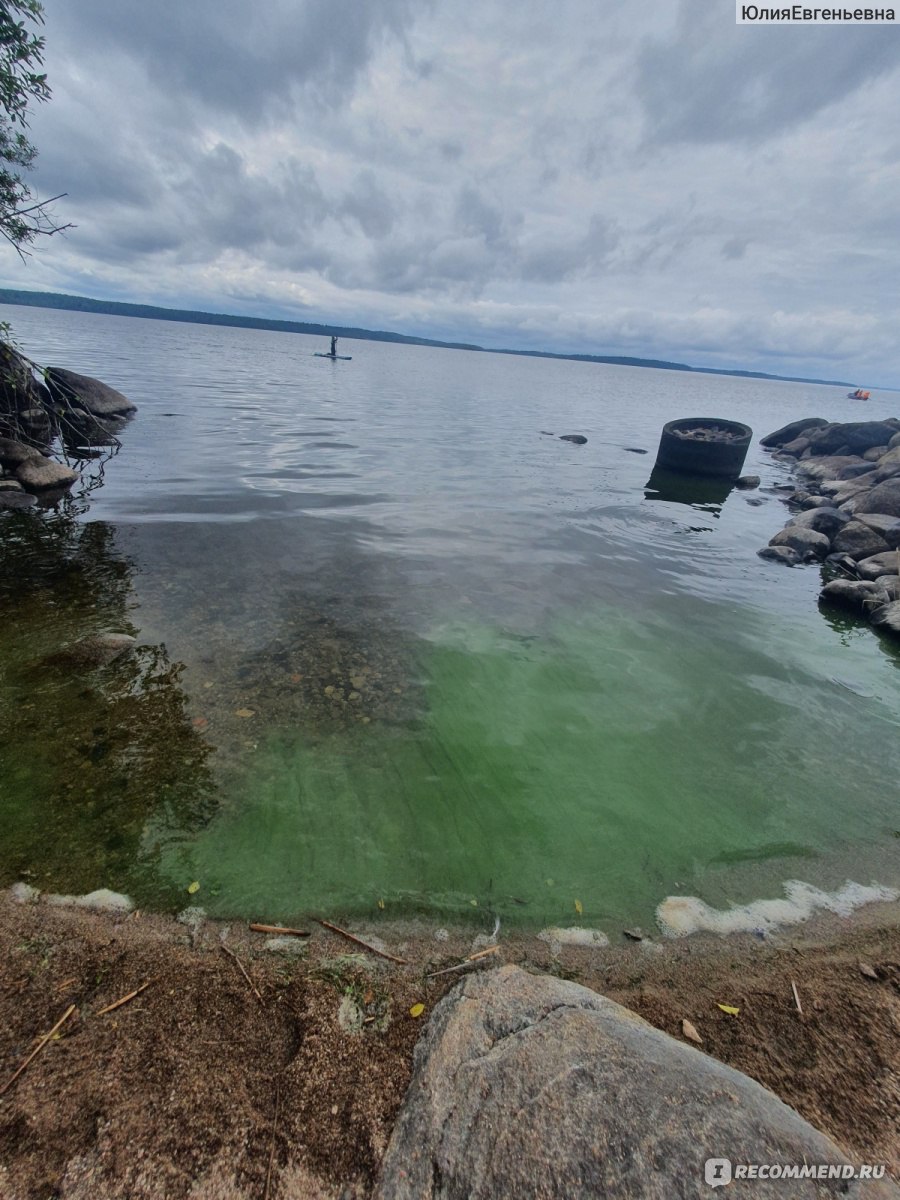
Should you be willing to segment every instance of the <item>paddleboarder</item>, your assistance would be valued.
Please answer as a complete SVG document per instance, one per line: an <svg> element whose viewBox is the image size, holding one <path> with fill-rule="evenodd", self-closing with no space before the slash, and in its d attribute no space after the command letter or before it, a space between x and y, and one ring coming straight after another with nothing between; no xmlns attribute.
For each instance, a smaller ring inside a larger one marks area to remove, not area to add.
<svg viewBox="0 0 900 1200"><path fill-rule="evenodd" d="M330 357L336 357L336 351L337 339L333 334L331 337Z"/></svg>

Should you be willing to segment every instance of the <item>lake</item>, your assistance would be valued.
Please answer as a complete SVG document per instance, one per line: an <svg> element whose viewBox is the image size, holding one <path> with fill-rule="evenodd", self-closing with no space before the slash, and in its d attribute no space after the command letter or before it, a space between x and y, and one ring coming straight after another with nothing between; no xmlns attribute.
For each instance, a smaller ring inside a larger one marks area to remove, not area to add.
<svg viewBox="0 0 900 1200"><path fill-rule="evenodd" d="M656 907L669 896L695 896L719 908L779 895L791 879L832 892L846 882L900 884L895 742L900 714L899 649L855 620L818 610L819 567L785 569L755 556L790 515L772 488L790 477L755 441L793 418L861 419L846 389L344 340L350 363L317 358L325 338L4 306L1 313L33 359L102 378L140 406L116 452L93 463L71 501L50 512L0 513L0 756L0 877L55 891L125 890L142 906L176 909L195 902L214 914L288 921L307 914L391 919L416 913L483 923L653 927ZM647 489L662 424L682 416L720 416L748 423L755 435L744 470L762 476L762 491L691 497ZM137 651L87 676L41 664L63 644L103 629L135 633ZM886 393L866 406L865 418L896 415L900 406ZM567 432L587 435L586 446L558 440Z"/></svg>

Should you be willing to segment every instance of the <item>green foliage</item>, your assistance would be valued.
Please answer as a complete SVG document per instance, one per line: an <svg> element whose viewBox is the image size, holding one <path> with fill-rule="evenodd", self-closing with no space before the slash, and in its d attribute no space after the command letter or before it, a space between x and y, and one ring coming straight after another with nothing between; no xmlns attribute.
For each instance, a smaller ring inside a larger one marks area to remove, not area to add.
<svg viewBox="0 0 900 1200"><path fill-rule="evenodd" d="M50 95L46 75L39 70L43 63L44 38L35 34L25 22L43 25L43 9L38 0L0 0L0 233L24 256L24 247L41 235L50 235L64 228L55 224L47 206L53 201L38 201L20 172L30 169L38 152L26 135L29 106L33 101L45 101Z"/></svg>

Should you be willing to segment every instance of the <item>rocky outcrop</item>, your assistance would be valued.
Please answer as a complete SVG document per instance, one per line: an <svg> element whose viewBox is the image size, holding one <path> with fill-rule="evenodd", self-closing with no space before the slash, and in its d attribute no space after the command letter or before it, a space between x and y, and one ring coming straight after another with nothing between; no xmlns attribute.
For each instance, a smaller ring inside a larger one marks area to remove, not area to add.
<svg viewBox="0 0 900 1200"><path fill-rule="evenodd" d="M777 457L794 463L804 485L785 499L796 510L784 529L774 536L761 555L773 559L777 548L791 547L803 561L823 560L825 576L820 602L852 609L886 633L900 633L897 605L900 589L900 421L892 418L882 421L818 424L785 441L789 426L762 440L764 445L780 447Z"/></svg>
<svg viewBox="0 0 900 1200"><path fill-rule="evenodd" d="M650 1025L625 1008L577 984L505 967L468 978L439 1003L415 1052L413 1078L383 1162L376 1200L596 1200L678 1200L710 1193L707 1162L727 1158L736 1163L849 1164L841 1149L758 1083ZM815 1197L898 1197L893 1184L806 1180L734 1182L727 1194L763 1200Z"/></svg>
<svg viewBox="0 0 900 1200"><path fill-rule="evenodd" d="M824 418L812 417L794 421L768 435L761 439L761 445L767 448L773 448L784 447L793 440L808 432L828 425L830 423Z"/></svg>
<svg viewBox="0 0 900 1200"><path fill-rule="evenodd" d="M52 396L72 409L81 411L100 418L124 418L135 414L136 406L118 391L96 379L61 368L50 367L46 371L47 382Z"/></svg>

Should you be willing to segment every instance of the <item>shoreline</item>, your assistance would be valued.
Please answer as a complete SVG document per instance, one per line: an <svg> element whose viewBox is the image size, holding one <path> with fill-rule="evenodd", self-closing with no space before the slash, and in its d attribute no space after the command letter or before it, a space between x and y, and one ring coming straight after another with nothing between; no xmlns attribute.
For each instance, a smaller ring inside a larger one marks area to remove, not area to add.
<svg viewBox="0 0 900 1200"><path fill-rule="evenodd" d="M171 1199L238 1200L255 1196L363 1197L369 1196L409 1079L413 1049L435 1003L463 977L462 970L425 978L494 943L469 928L439 926L426 920L353 924L352 933L408 961L404 966L375 956L315 924L310 937L271 948L244 923L140 913L104 913L46 903L18 903L5 891L0 898L1 1087L70 1005L74 1013L0 1100L0 1190L8 1200L27 1200L54 1192L67 1200ZM758 1079L860 1161L883 1162L900 1178L895 1122L900 1095L900 901L869 904L845 919L827 912L764 936L701 934L655 941L555 947L522 930L500 931L499 949L469 966L476 971L506 962L575 980L621 1003L677 1038L686 1018L704 1039L701 1049ZM147 984L144 990L105 1014L100 1011ZM738 1015L724 1013L718 1004L740 1008Z"/></svg>

